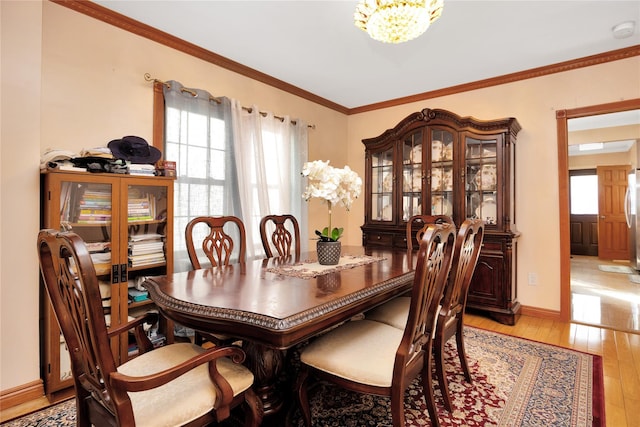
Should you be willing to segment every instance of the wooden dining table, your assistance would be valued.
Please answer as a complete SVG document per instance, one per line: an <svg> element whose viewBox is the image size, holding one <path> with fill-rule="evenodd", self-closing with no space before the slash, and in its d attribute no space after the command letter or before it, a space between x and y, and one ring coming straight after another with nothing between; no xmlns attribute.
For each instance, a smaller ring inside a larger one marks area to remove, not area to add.
<svg viewBox="0 0 640 427"><path fill-rule="evenodd" d="M245 363L255 375L254 386L257 394L262 399L266 416L278 413L282 408L287 391L278 387L280 375L287 371L287 350L400 294L410 290L413 279L412 255L406 251L381 248L370 249L356 246L343 246L340 265L333 267L322 267L317 264L315 252L303 253L299 260L291 257L260 259L232 265L150 277L142 285L149 291L149 295L163 315L184 326L203 332L229 335L241 339L247 356Z"/></svg>

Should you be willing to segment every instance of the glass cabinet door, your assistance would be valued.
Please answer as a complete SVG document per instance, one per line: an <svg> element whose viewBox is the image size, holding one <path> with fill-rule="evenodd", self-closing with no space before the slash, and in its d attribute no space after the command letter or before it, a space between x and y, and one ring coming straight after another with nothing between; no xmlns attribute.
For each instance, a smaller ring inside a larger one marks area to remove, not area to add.
<svg viewBox="0 0 640 427"><path fill-rule="evenodd" d="M146 290L141 284L145 277L168 273L167 265L172 259L172 249L168 234L173 232L167 220L169 213L172 187L157 177L152 180L158 183L153 185L149 179L131 178L126 181L126 188L121 189L127 201L122 204L126 218L126 226L122 228L122 237L124 257L121 261L121 282L125 284L119 306L121 318L137 317L149 311L157 312ZM164 321L159 318L157 322L151 325L145 325L146 332L155 347L166 343L166 328L160 323ZM121 347L121 360L125 360L138 354L138 348L131 336L128 345Z"/></svg>
<svg viewBox="0 0 640 427"><path fill-rule="evenodd" d="M423 129L420 129L404 137L402 148L402 221L408 221L411 216L422 214L422 184L424 176L423 169Z"/></svg>
<svg viewBox="0 0 640 427"><path fill-rule="evenodd" d="M393 148L389 148L388 150L372 153L372 173L371 216L372 220L379 221L393 221L393 201L394 173Z"/></svg>
<svg viewBox="0 0 640 427"><path fill-rule="evenodd" d="M113 209L113 204L118 192L117 187L110 181L93 178L85 180L80 177L74 180L68 175L52 175L47 177L50 202L44 225L48 228L73 231L84 240L95 268L98 277L104 313L107 326L111 325L111 314L112 298L117 298L117 287L113 288L117 282L117 271L112 275L112 266L117 261L113 255L114 237L118 234L117 213ZM46 393L51 396L55 392L71 385L71 370L70 359L64 338L60 331L49 301L47 299L45 322L47 322L48 346L45 357L48 370L47 372ZM58 344L60 348L52 348Z"/></svg>
<svg viewBox="0 0 640 427"><path fill-rule="evenodd" d="M466 182L465 186L466 218L479 218L484 220L487 225L497 225L498 217L498 192L497 184L498 180L497 161L497 139L482 139L467 137L465 141L465 166Z"/></svg>
<svg viewBox="0 0 640 427"><path fill-rule="evenodd" d="M453 159L454 147L454 137L453 133L447 130L433 129L431 131L431 174L430 172L431 215L444 215L453 216L454 190L454 163Z"/></svg>

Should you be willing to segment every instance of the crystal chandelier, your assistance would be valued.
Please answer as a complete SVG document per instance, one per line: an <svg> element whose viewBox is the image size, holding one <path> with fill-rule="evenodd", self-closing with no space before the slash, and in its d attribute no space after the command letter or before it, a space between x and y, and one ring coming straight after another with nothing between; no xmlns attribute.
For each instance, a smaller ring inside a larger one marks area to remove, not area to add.
<svg viewBox="0 0 640 427"><path fill-rule="evenodd" d="M414 39L426 31L430 24L440 17L443 7L443 0L415 0L411 1L395 0L360 0L354 15L355 25L368 33L373 39L387 43L400 43Z"/></svg>

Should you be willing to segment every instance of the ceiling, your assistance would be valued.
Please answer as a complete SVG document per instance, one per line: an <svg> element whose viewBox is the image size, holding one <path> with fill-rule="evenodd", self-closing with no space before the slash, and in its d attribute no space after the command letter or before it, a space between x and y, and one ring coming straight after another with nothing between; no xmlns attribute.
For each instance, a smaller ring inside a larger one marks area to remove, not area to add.
<svg viewBox="0 0 640 427"><path fill-rule="evenodd" d="M482 1L446 0L442 16L419 38L402 44L392 45L375 41L352 24L356 0L312 1L228 1L148 0L144 1L94 0L98 4L321 97L347 108L355 108L597 54L640 44L640 0L563 1ZM635 31L630 38L617 39L612 36L612 27L626 21L635 21ZM215 93L215 87L206 89Z"/></svg>

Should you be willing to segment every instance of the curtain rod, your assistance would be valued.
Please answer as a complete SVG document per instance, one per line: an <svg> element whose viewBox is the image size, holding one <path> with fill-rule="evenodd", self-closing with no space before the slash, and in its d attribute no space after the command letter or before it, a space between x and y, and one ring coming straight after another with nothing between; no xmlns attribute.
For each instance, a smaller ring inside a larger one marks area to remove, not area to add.
<svg viewBox="0 0 640 427"><path fill-rule="evenodd" d="M159 83L170 89L170 83L166 82L151 77L150 73L145 73L144 76L145 80L150 82ZM197 92L193 90L182 87L181 92L190 94L195 97L197 96ZM221 102L220 98L210 96L209 101L214 102L220 104ZM254 110L250 107L242 106L242 109L250 113ZM274 118L279 120L282 122L286 119L281 116L274 115ZM265 118L268 114L267 112L259 111L259 114ZM308 128L314 129L316 128L314 124L309 124ZM296 121L291 119L291 123L295 125Z"/></svg>

